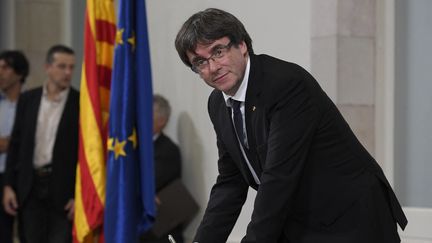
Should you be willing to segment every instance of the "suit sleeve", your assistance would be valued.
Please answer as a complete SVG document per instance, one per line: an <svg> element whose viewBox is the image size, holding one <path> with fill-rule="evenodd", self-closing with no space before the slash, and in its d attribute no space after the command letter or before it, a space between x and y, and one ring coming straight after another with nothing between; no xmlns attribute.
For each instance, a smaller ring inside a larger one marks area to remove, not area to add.
<svg viewBox="0 0 432 243"><path fill-rule="evenodd" d="M156 158L156 172L155 170L156 176L156 191L158 192L166 186L167 186L172 182L177 179L181 177L181 156L179 148L175 145L171 143L166 142L165 144L158 144L160 145L155 144L155 146L162 146L156 149L162 149Z"/></svg>
<svg viewBox="0 0 432 243"><path fill-rule="evenodd" d="M215 243L226 242L227 239L240 213L247 196L248 186L244 180L240 172L232 160L230 156L225 150L223 145L218 140L219 158L218 162L219 174L216 183L212 188L210 198L202 221L197 231L194 241L195 242Z"/></svg>
<svg viewBox="0 0 432 243"><path fill-rule="evenodd" d="M243 243L262 242L270 243L277 242L282 233L286 221L289 216L294 200L294 196L308 156L310 146L318 123L320 119L319 114L318 107L312 98L310 87L306 87L305 82L310 82L313 78L306 73L303 77L283 83L287 86L278 87L274 95L275 101L268 110L269 126L267 145L267 150L265 163L261 177L261 183L258 190L254 205L254 209L252 215L252 219L248 226L246 235L242 241ZM286 83L290 83L288 88Z"/></svg>
<svg viewBox="0 0 432 243"><path fill-rule="evenodd" d="M241 209L247 197L248 185L245 181L241 173L217 134L217 144L219 157L218 162L218 170L219 174L216 183L212 188L209 201L202 221L197 231L194 242L216 243L225 242L233 228L241 211ZM216 133L218 132L217 123L215 120L216 115L211 113L212 107L210 99L209 102L209 110L210 116L215 127Z"/></svg>

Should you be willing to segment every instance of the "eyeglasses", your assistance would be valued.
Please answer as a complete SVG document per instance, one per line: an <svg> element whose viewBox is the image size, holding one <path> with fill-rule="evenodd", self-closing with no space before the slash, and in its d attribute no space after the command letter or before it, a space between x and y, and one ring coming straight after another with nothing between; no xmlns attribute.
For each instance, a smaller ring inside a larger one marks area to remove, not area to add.
<svg viewBox="0 0 432 243"><path fill-rule="evenodd" d="M200 73L204 70L209 67L209 61L212 60L215 62L218 62L218 60L222 59L228 52L233 44L232 42L231 42L226 45L220 45L215 47L212 51L211 57L207 58L199 57L193 60L191 69L196 73Z"/></svg>

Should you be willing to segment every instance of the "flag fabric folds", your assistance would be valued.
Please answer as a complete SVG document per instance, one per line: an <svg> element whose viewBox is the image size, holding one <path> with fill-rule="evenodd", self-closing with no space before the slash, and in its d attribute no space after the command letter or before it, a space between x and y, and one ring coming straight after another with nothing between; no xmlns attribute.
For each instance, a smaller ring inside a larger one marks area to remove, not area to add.
<svg viewBox="0 0 432 243"><path fill-rule="evenodd" d="M107 189L105 209L105 221L104 230L106 243L137 242L139 234L150 228L154 220L155 214L155 199L152 131L153 127L153 100L149 49L145 3L144 0L119 0L119 15L116 36L116 45L114 55L114 62L111 92L109 127L107 173Z"/></svg>
<svg viewBox="0 0 432 243"><path fill-rule="evenodd" d="M116 26L113 0L87 0L84 27L84 54L82 68L80 95L79 159L77 169L75 196L75 209L73 234L75 242L93 242L95 237L103 236L102 231L103 217L105 200L106 166L107 123L108 119L110 89Z"/></svg>

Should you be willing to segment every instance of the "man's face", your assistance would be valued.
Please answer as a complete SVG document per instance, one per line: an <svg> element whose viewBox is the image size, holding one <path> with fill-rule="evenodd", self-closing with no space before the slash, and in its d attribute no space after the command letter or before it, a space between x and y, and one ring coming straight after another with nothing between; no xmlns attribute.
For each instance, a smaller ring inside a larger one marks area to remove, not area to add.
<svg viewBox="0 0 432 243"><path fill-rule="evenodd" d="M5 62L5 60L0 60L0 89L4 92L8 92L6 91L21 81L22 75L17 74L14 69Z"/></svg>
<svg viewBox="0 0 432 243"><path fill-rule="evenodd" d="M159 114L157 105L154 104L153 107L153 135L161 133L167 122L167 119Z"/></svg>
<svg viewBox="0 0 432 243"><path fill-rule="evenodd" d="M220 58L210 58L206 67L199 71L199 75L208 85L229 95L234 95L238 89L243 79L247 63L248 54L247 53L247 47L244 41L237 46L234 45L229 48L225 49L226 53ZM210 44L198 44L194 53L190 52L186 52L191 63L195 63L198 59L204 60L214 55L223 47L229 46L230 42L229 37L223 37L223 38L216 40Z"/></svg>
<svg viewBox="0 0 432 243"><path fill-rule="evenodd" d="M74 55L69 54L65 53L54 53L53 58L53 62L46 65L46 72L48 76L48 82L56 86L59 90L63 90L70 87L73 72L75 64L75 60Z"/></svg>

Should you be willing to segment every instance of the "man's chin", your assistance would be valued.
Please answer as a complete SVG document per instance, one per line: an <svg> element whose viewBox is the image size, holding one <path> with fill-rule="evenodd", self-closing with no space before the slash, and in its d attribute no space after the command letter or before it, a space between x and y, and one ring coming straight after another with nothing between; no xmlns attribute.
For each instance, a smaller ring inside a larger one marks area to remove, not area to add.
<svg viewBox="0 0 432 243"><path fill-rule="evenodd" d="M66 89L70 87L71 85L71 83L69 82L64 84L60 87L63 89Z"/></svg>

